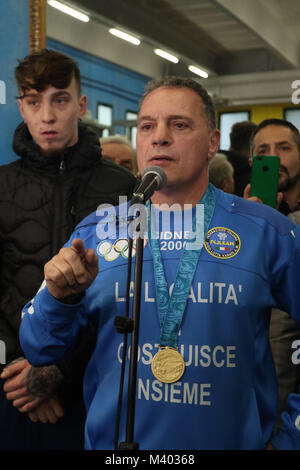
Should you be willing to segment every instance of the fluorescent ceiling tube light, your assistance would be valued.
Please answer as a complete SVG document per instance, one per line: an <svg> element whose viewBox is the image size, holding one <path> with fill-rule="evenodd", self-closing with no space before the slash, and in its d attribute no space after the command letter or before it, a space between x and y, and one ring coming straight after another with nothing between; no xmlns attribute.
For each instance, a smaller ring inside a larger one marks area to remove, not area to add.
<svg viewBox="0 0 300 470"><path fill-rule="evenodd" d="M84 22L88 22L89 21L89 17L85 14L81 13L81 12L62 3L58 1L54 0L48 0L48 4L53 7L77 19Z"/></svg>
<svg viewBox="0 0 300 470"><path fill-rule="evenodd" d="M189 68L188 69L195 74L200 76L204 78L208 78L208 73L201 69L195 66L191 65L187 67Z"/></svg>
<svg viewBox="0 0 300 470"><path fill-rule="evenodd" d="M180 60L176 57L167 52L160 49L155 49L154 52L161 57L170 61L174 63L178 63L179 61Z"/></svg>
<svg viewBox="0 0 300 470"><path fill-rule="evenodd" d="M127 41L135 45L139 45L141 42L139 39L131 35L120 30L115 28L112 28L108 30L111 34L119 38Z"/></svg>

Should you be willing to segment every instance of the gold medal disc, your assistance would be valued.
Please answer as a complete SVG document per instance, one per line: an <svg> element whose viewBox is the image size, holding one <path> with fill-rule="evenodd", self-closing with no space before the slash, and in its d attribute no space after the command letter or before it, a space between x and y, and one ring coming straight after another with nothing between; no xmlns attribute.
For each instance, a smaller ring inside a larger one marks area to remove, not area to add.
<svg viewBox="0 0 300 470"><path fill-rule="evenodd" d="M153 358L151 366L152 371L154 376L160 381L166 383L173 383L178 381L182 376L185 370L185 363L183 358L179 352L175 349L170 347L166 347L160 349Z"/></svg>

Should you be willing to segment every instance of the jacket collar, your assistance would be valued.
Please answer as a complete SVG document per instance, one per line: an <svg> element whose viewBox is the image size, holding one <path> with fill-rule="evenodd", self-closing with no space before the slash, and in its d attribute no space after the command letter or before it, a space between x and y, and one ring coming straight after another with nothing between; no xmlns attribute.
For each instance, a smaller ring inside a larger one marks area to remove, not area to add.
<svg viewBox="0 0 300 470"><path fill-rule="evenodd" d="M40 148L34 141L24 121L16 128L13 140L13 151L22 158L25 165L36 168L43 169L49 172L53 172L58 171L63 160L64 166L68 171L75 169L83 169L90 166L101 158L101 150L98 136L85 124L79 123L78 141L74 146L65 148L62 152L55 155L49 158L44 158L41 153Z"/></svg>

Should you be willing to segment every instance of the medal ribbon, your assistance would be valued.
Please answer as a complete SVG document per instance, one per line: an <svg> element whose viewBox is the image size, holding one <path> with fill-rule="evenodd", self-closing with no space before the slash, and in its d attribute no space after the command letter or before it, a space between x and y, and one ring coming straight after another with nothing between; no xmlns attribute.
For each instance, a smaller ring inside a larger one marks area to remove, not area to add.
<svg viewBox="0 0 300 470"><path fill-rule="evenodd" d="M195 249L192 248L193 243L189 242L185 245L179 264L173 289L170 298L164 271L158 239L151 238L151 215L149 209L148 213L148 236L153 258L155 281L157 305L161 331L160 342L160 346L177 348L178 342L178 334L182 321L190 289L199 258L203 245L194 244ZM215 203L213 188L209 185L200 202L204 209L204 227L203 224L203 217L193 216L193 231L199 234L202 229L204 237L207 232L214 211ZM147 205L150 210L150 203Z"/></svg>

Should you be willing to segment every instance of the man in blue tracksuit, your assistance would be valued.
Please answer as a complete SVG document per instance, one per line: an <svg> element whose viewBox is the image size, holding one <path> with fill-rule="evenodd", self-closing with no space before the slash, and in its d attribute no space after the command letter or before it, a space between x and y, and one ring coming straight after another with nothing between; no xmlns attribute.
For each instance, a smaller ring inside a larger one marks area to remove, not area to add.
<svg viewBox="0 0 300 470"><path fill-rule="evenodd" d="M193 81L174 77L160 82L151 82L142 100L138 120L137 151L140 172L153 165L160 166L166 173L168 183L151 197L151 205L147 205L148 225L144 248L135 420L135 440L142 449L300 449L300 395L292 394L289 398L290 413L283 416L283 425L276 436L272 435L278 404L276 376L268 340L270 309L276 306L289 312L300 325L300 276L298 267L300 259L300 229L289 220L270 208L223 193L208 184L208 162L218 149L219 133L215 126L214 107L207 92ZM86 449L114 449L114 423L117 415L118 387L124 346L123 337L113 328L116 315L124 315L126 303L126 280L131 219L127 218L128 208L125 203L117 209L99 210L84 220L77 228L67 245L45 267L45 281L36 297L25 307L21 330L21 344L29 361L35 365L53 363L70 352L80 326L90 319L98 328L98 341L85 375L85 398L87 410ZM124 442L127 397L124 393L120 427L120 440ZM197 232L196 241L190 241L190 232ZM125 391L129 375L125 370ZM199 233L206 234L203 245ZM167 224L165 214L172 214ZM187 219L194 221L186 228Z"/></svg>

